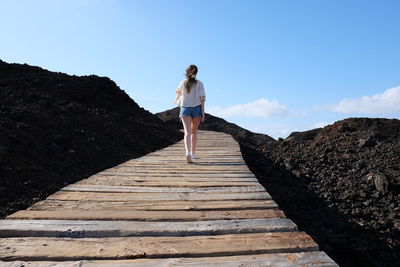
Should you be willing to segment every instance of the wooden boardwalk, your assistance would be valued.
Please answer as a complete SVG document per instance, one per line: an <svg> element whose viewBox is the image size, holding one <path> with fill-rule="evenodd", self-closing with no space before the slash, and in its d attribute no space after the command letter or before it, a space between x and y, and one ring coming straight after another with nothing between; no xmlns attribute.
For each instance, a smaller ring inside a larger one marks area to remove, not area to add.
<svg viewBox="0 0 400 267"><path fill-rule="evenodd" d="M139 158L128 161L64 188L27 209L15 212L0 222L0 266L212 266L339 266L323 252L309 235L298 230L296 225L283 213L244 163L238 144L230 135L200 130L197 154L199 158L192 164L187 164L184 159L184 148L181 142Z"/></svg>

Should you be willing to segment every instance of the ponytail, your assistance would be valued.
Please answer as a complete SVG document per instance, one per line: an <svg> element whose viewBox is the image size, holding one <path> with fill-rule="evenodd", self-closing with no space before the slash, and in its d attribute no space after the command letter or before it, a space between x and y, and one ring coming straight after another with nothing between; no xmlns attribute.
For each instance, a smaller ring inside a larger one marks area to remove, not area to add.
<svg viewBox="0 0 400 267"><path fill-rule="evenodd" d="M198 71L198 69L196 65L190 65L186 70L186 83L185 87L187 91L187 93L189 93L193 84L194 84L197 82L196 77L196 75Z"/></svg>

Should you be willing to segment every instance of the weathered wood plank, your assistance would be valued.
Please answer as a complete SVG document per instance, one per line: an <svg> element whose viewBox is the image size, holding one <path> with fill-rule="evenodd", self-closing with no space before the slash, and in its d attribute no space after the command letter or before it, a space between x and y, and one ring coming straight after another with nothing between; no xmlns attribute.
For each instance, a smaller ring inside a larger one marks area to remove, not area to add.
<svg viewBox="0 0 400 267"><path fill-rule="evenodd" d="M226 178L214 177L213 178L207 177L171 177L167 179L162 176L138 177L134 175L132 176L122 176L105 175L101 176L92 176L86 179L81 180L74 184L90 184L97 183L111 185L111 184L118 185L129 185L130 182L132 186L133 185L153 186L158 184L163 185L174 184L179 183L183 185L180 186L186 186L184 185L186 182L188 186L200 186L198 187L208 186L225 185L229 186L254 185L259 184L257 178L250 178L230 177Z"/></svg>
<svg viewBox="0 0 400 267"><path fill-rule="evenodd" d="M248 182L238 182L230 181L226 182L220 181L221 182L205 181L182 181L175 179L171 181L170 180L164 181L166 180L145 181L141 180L126 180L110 179L106 180L98 179L92 179L88 180L84 180L74 184L75 185L96 185L119 186L125 186L148 187L182 187L197 188L220 187L246 187L259 186L259 184L250 181Z"/></svg>
<svg viewBox="0 0 400 267"><path fill-rule="evenodd" d="M173 164L175 165L166 164L154 163L150 161L149 162L145 162L141 161L142 162L132 162L122 163L122 166L144 167L154 167L163 166L173 168L177 167L182 168L193 168L193 165L188 165L187 163ZM244 163L239 163L241 162L235 163L222 163L216 162L212 164L195 164L196 167L204 167L202 166L209 167L244 167L248 169L247 165Z"/></svg>
<svg viewBox="0 0 400 267"><path fill-rule="evenodd" d="M231 220L200 221L192 222L152 222L130 221L93 221L71 220L0 220L0 237L70 237L81 238L98 237L96 238L111 237L144 236L179 236L202 235L236 234L245 233L280 232L293 231L297 231L297 227L291 220L284 218L270 218L268 219L253 219Z"/></svg>
<svg viewBox="0 0 400 267"><path fill-rule="evenodd" d="M330 267L339 267L325 252L319 251L313 251L311 252L287 253L259 254L234 256L210 257L184 258L150 259L118 260L94 260L66 261L62 262L62 266L71 267L95 267L99 266L108 267L128 267L132 266L151 267L172 267L176 266L187 267L207 267L211 266L216 267L253 267L257 266L262 267L273 266L286 267L303 267L307 266ZM29 262L25 261L5 262L1 262L1 266L10 267L60 267L60 262L40 261Z"/></svg>
<svg viewBox="0 0 400 267"><path fill-rule="evenodd" d="M223 154L203 155L199 155L199 161L202 162L202 160L210 160L224 162L224 161L239 162L243 161L243 158L239 154L230 156L231 155L225 155L222 153ZM147 155L144 157L139 158L135 160L135 161L139 162L143 160L148 162L153 160L170 161L171 159L178 160L182 159L182 158L186 154L182 153L182 155L177 155L173 157L171 157L164 155Z"/></svg>
<svg viewBox="0 0 400 267"><path fill-rule="evenodd" d="M236 162L240 162L244 159L240 156L231 156L219 154L214 154L216 155L207 155L203 156L199 155L199 158L195 161L198 162L209 162L211 163L216 161L225 162L223 161ZM185 158L185 153L181 153L183 154L175 155L168 155L168 157L161 155L149 155L145 157L137 159L137 162L144 161L148 162L151 161L155 161L157 160L167 162L175 160L181 160Z"/></svg>
<svg viewBox="0 0 400 267"><path fill-rule="evenodd" d="M220 146L221 147L219 147L211 145L207 146L198 146L195 153L199 155L203 155L221 153L223 152L227 154L231 154L240 155L240 148L228 148ZM176 147L174 148L167 148L161 151L163 151L163 152L174 153L178 154L185 153L185 149ZM230 144L226 144L226 146L233 146ZM156 151L158 152L152 152L155 153L159 153L160 151Z"/></svg>
<svg viewBox="0 0 400 267"><path fill-rule="evenodd" d="M172 170L160 168L158 169L148 169L136 168L138 169L132 168L127 168L123 169L115 169L101 172L104 173L121 173L125 174L134 173L138 173L151 174L149 175L156 174L160 174L164 173L171 174L208 174L215 175L216 172L212 170L202 170L193 168L193 169L188 170L184 170L174 169ZM218 171L218 174L248 174L249 172L250 171L242 170L227 170L225 171Z"/></svg>
<svg viewBox="0 0 400 267"><path fill-rule="evenodd" d="M194 221L217 220L248 219L273 218L284 218L285 216L281 210L269 209L258 209L254 210L210 210L188 211L184 210L170 211L124 210L38 210L20 210L6 217L6 219L54 219L77 220L124 220L149 221Z"/></svg>
<svg viewBox="0 0 400 267"><path fill-rule="evenodd" d="M222 165L231 164L242 163L244 159L233 159L221 158L217 159L207 158L202 158L200 159L196 159L194 163L190 164L193 165L216 164L224 164ZM170 164L182 164L186 163L182 160L182 158L171 159L161 158L154 158L150 159L144 158L139 158L135 161L142 163L149 163Z"/></svg>
<svg viewBox="0 0 400 267"><path fill-rule="evenodd" d="M318 246L310 236L303 232L271 232L269 233L256 233L201 236L167 237L123 237L101 238L78 238L28 237L2 238L0 241L0 258L4 260L60 260L105 259L124 259L145 257L156 258L166 257L215 256L242 255L266 253L289 252L295 252L318 251Z"/></svg>
<svg viewBox="0 0 400 267"><path fill-rule="evenodd" d="M168 201L175 200L249 200L256 199L267 200L272 198L267 192L247 193L203 193L205 192L197 193L113 193L81 192L73 192L59 191L49 196L47 199L70 200L85 200L108 201L133 201L158 200L164 200Z"/></svg>
<svg viewBox="0 0 400 267"><path fill-rule="evenodd" d="M190 178L195 177L203 177L208 178L212 177L219 178L236 178L234 177L241 178L255 178L254 174L252 173L233 174L213 173L189 173L185 172L177 173L170 173L166 172L162 173L144 173L136 172L138 173L126 172L103 171L98 173L95 175L102 176L119 176L150 177L154 176L161 177L186 177Z"/></svg>
<svg viewBox="0 0 400 267"><path fill-rule="evenodd" d="M272 200L246 200L224 201L167 201L169 202L161 201L150 201L122 202L115 201L113 202L97 201L88 200L90 201L56 200L45 200L36 203L27 209L30 210L105 210L172 210L231 210L238 209L236 210L251 209L277 209L278 205Z"/></svg>
<svg viewBox="0 0 400 267"><path fill-rule="evenodd" d="M223 157L225 156L229 157L234 156L238 157L242 157L242 156L239 149L235 150L236 151L223 149L219 150L214 150L211 146L207 152L206 149L202 149L204 150L200 152L196 151L197 154L205 156L212 156L219 155ZM170 151L159 150L158 151L152 152L145 155L144 157L147 157L157 155L157 156L162 155L162 152L164 152L164 156L168 156L169 152ZM181 151L177 150L171 150L170 152L175 154L177 155L184 154L185 150L183 148Z"/></svg>
<svg viewBox="0 0 400 267"><path fill-rule="evenodd" d="M229 154L221 152L222 153L206 154L198 154L199 158L197 158L201 161L203 159L217 159L215 158L234 160L241 160L242 158L240 154L241 153L233 154ZM147 160L153 159L157 160L158 159L163 159L167 160L174 159L181 159L185 156L185 152L183 151L179 153L173 153L166 155L165 154L157 154L147 155L147 156L143 158ZM168 157L167 159L164 157Z"/></svg>
<svg viewBox="0 0 400 267"><path fill-rule="evenodd" d="M234 165L243 161L238 160L237 161L229 160L222 161L222 160L217 162L211 159L201 159L195 159L192 164L189 164L181 159L168 159L170 160L163 159L145 160L141 160L137 162L140 164L159 164L160 166L171 165L175 165L180 166L178 165L197 166L204 166L214 164L212 165L219 166L223 166Z"/></svg>
<svg viewBox="0 0 400 267"><path fill-rule="evenodd" d="M249 172L249 168L242 166L220 166L198 165L191 165L187 164L178 166L165 165L162 165L158 164L160 165L142 166L133 166L135 165L127 166L121 166L113 168L115 170L140 170L151 171L163 169L161 170L187 171L198 170L219 172L238 171Z"/></svg>
<svg viewBox="0 0 400 267"><path fill-rule="evenodd" d="M213 192L217 193L224 192L238 193L253 192L264 192L265 190L261 185L251 186L228 186L200 187L178 187L179 183L177 187L161 187L131 186L123 186L101 185L92 185L72 184L74 185L69 185L61 189L63 191L89 192L113 192L117 193L126 192L160 192L183 193L198 193L205 192L209 193Z"/></svg>
<svg viewBox="0 0 400 267"><path fill-rule="evenodd" d="M160 173L158 172L166 173L164 172L173 173L212 173L217 174L222 173L220 174L241 173L249 173L251 172L247 169L241 168L231 169L227 168L225 169L224 170L222 166L220 169L216 168L204 167L206 168L200 167L196 167L188 168L190 167L181 168L175 167L175 168L159 166L160 167L149 167L151 168L143 167L126 167L116 168L111 171L116 172L137 172L142 173L140 172L149 173ZM192 165L187 163L186 163L188 165Z"/></svg>
<svg viewBox="0 0 400 267"><path fill-rule="evenodd" d="M240 147L234 146L233 144L225 143L225 147L221 147L221 145L216 145L210 144L206 146L201 145L196 149L195 153L202 154L223 154L224 151L228 154L232 153L233 154L240 155ZM148 155L159 154L163 152L177 152L175 153L183 152L185 151L183 142L179 147L171 147L156 151L148 153L146 156Z"/></svg>
<svg viewBox="0 0 400 267"><path fill-rule="evenodd" d="M196 152L200 151L204 151L205 153L224 150L225 151L232 151L236 152L239 151L240 153L240 146L238 146L231 142L223 142L219 143L219 142L212 144L214 143L207 143L203 142L196 145ZM165 151L182 151L186 150L182 147L184 147L183 143L181 143L177 146L171 146L164 149L162 150Z"/></svg>

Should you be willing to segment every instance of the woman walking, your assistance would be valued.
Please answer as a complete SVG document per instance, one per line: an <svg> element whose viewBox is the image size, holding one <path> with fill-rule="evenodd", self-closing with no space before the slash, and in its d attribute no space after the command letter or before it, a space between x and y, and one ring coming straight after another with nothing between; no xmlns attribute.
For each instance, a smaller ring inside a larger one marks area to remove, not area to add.
<svg viewBox="0 0 400 267"><path fill-rule="evenodd" d="M196 65L189 65L186 70L186 80L181 81L176 91L176 99L175 103L180 106L180 112L179 116L182 122L184 130L184 139L186 154L186 161L191 164L195 158L195 152L197 141L197 133L199 124L205 120L204 104L205 100L205 90L202 82L196 79L198 69Z"/></svg>

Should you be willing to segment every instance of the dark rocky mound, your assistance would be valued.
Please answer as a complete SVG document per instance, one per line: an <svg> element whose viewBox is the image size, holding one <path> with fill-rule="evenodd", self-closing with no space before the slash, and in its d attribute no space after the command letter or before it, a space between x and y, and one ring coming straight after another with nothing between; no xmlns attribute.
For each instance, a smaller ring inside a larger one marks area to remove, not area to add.
<svg viewBox="0 0 400 267"><path fill-rule="evenodd" d="M92 75L80 77L48 71L41 68L18 64L10 64L0 61L0 218L17 210L22 209L58 190L67 184L72 183L125 161L172 144L183 137L180 132L168 126L154 115L140 107L109 78Z"/></svg>
<svg viewBox="0 0 400 267"><path fill-rule="evenodd" d="M213 131L222 132L232 135L239 143L244 144L256 148L266 144L266 143L271 144L277 141L271 137L267 135L254 133L238 126L223 119L210 114L206 113L206 120L200 124L199 129L204 130L209 130ZM179 107L178 107L158 113L154 114L169 125L177 129L182 129L182 124L179 118Z"/></svg>
<svg viewBox="0 0 400 267"><path fill-rule="evenodd" d="M322 201L325 210L330 212L318 214L314 208L315 203L310 204L308 213L293 215L298 217L305 216L309 218L303 221L313 225L312 221L316 216L320 217L320 235L315 231L316 239L330 250L337 250L337 262L350 266L396 266L400 260L400 120L357 118L350 118L335 123L322 129L317 129L305 132L293 133L284 140L280 140L277 145L271 146L267 144L263 147L262 152L269 161L275 170L279 170L281 174L296 180L315 195L316 201Z"/></svg>
<svg viewBox="0 0 400 267"><path fill-rule="evenodd" d="M222 119L208 115L202 129L215 130L231 134L240 144L243 157L250 168L288 217L296 223L301 231L305 231L313 237L323 250L341 266L397 266L400 261L400 151L400 120L355 118L347 119L326 127L303 132L294 132L287 138L276 141L268 136L252 133ZM178 119L178 108L155 114L171 125L180 128L181 124Z"/></svg>

